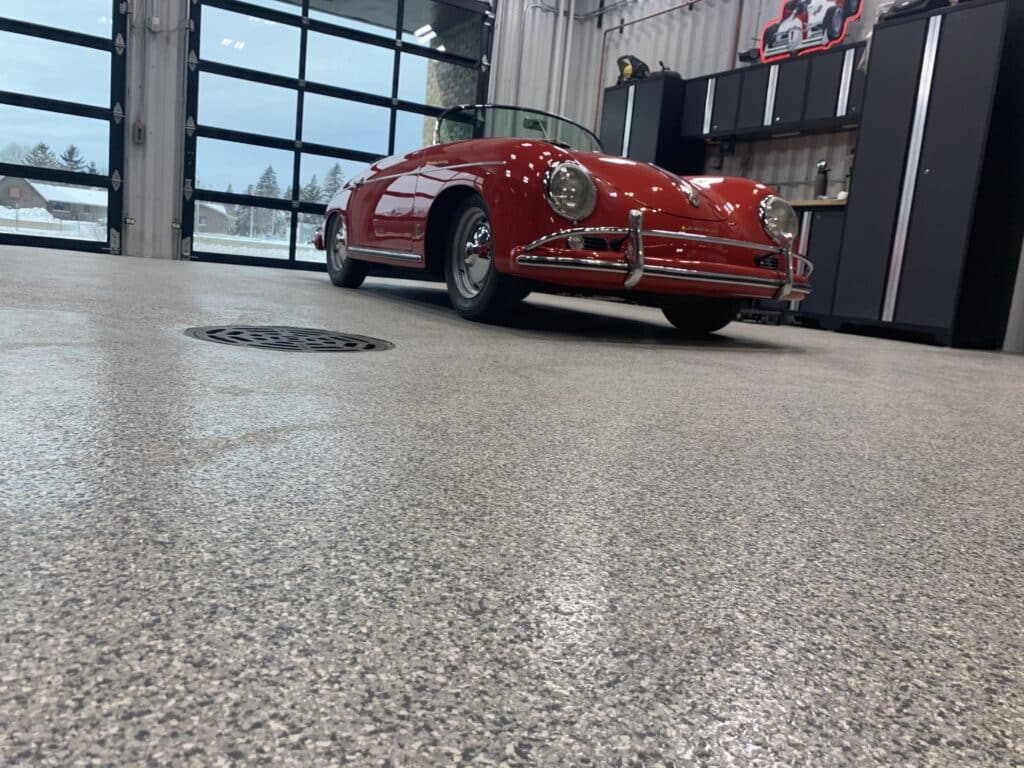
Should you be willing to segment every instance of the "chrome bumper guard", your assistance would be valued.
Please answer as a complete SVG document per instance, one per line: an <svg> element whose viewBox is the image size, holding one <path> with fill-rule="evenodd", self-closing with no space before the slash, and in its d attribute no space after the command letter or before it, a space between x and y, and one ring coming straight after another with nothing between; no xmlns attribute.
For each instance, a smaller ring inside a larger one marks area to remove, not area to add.
<svg viewBox="0 0 1024 768"><path fill-rule="evenodd" d="M655 277L711 282L752 287L771 287L776 289L774 296L776 300L786 299L793 292L795 275L809 276L814 267L809 260L793 252L790 247L781 247L693 233L643 229L643 212L633 209L628 213L628 227L579 227L562 230L537 239L527 245L517 259L518 265L578 269L625 273L624 288L633 289L645 274ZM680 240L708 245L721 245L783 256L785 263L785 278L775 278L733 275L687 268L659 266L644 267L644 240L649 237ZM569 257L530 253L540 247L573 236L626 236L628 240L624 261L618 262L589 257ZM810 293L809 287L799 286L798 291L804 294Z"/></svg>

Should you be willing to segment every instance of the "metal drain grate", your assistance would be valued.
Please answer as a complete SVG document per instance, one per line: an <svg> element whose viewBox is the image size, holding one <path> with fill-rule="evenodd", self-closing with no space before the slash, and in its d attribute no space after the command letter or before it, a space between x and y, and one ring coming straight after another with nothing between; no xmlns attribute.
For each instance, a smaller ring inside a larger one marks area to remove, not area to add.
<svg viewBox="0 0 1024 768"><path fill-rule="evenodd" d="M392 349L394 345L384 340L318 329L276 326L212 326L189 328L185 332L188 336L202 340L243 347L300 352L349 352L378 351Z"/></svg>

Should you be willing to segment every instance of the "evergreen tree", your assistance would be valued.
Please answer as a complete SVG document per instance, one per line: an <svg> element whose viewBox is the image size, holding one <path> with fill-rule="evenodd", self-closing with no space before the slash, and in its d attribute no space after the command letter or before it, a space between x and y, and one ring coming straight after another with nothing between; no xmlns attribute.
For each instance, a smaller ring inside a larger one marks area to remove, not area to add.
<svg viewBox="0 0 1024 768"><path fill-rule="evenodd" d="M85 166L84 160L77 146L71 143L60 156L61 165L67 170L72 171L82 171Z"/></svg>
<svg viewBox="0 0 1024 768"><path fill-rule="evenodd" d="M99 174L100 172L94 161L90 161L86 169L86 172L92 174Z"/></svg>
<svg viewBox="0 0 1024 768"><path fill-rule="evenodd" d="M40 142L33 147L24 157L24 163L33 167L58 168L59 164L57 157L46 143Z"/></svg>
<svg viewBox="0 0 1024 768"><path fill-rule="evenodd" d="M265 169L256 185L254 195L276 198L280 197L281 190L278 181L276 173L271 165Z"/></svg>
<svg viewBox="0 0 1024 768"><path fill-rule="evenodd" d="M327 202L342 186L344 179L341 168L340 163L336 162L329 170L325 177L322 189L323 199Z"/></svg>
<svg viewBox="0 0 1024 768"><path fill-rule="evenodd" d="M314 174L308 183L301 188L300 200L312 202L321 202L324 198L324 190L319 183L316 175Z"/></svg>

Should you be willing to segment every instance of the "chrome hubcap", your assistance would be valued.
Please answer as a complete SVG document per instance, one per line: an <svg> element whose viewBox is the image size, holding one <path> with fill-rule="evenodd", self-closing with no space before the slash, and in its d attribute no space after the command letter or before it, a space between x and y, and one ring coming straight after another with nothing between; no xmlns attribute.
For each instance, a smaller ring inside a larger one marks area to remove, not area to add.
<svg viewBox="0 0 1024 768"><path fill-rule="evenodd" d="M489 221L481 210L471 210L463 219L456 240L454 271L455 281L459 291L465 298L474 298L483 288L491 269L492 259L492 235Z"/></svg>
<svg viewBox="0 0 1024 768"><path fill-rule="evenodd" d="M336 272L341 271L347 258L346 232L344 219L339 216L335 229L334 236L329 245L329 256L332 269Z"/></svg>

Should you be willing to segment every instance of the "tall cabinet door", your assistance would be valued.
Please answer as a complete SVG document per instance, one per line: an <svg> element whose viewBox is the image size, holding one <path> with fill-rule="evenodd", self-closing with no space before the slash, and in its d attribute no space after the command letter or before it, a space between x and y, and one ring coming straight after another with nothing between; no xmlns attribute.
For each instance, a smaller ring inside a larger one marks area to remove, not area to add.
<svg viewBox="0 0 1024 768"><path fill-rule="evenodd" d="M907 156L907 147L915 106L927 19L921 19L876 29L873 36L870 71L858 139L833 311L836 316L858 319L879 320Z"/></svg>
<svg viewBox="0 0 1024 768"><path fill-rule="evenodd" d="M623 142L627 117L628 87L613 87L605 90L602 110L600 130L600 141L605 151L612 154L625 154Z"/></svg>
<svg viewBox="0 0 1024 768"><path fill-rule="evenodd" d="M1007 5L998 3L969 8L943 16L913 204L896 303L895 320L900 323L947 329L953 326L979 174L985 148L992 99L998 72Z"/></svg>

